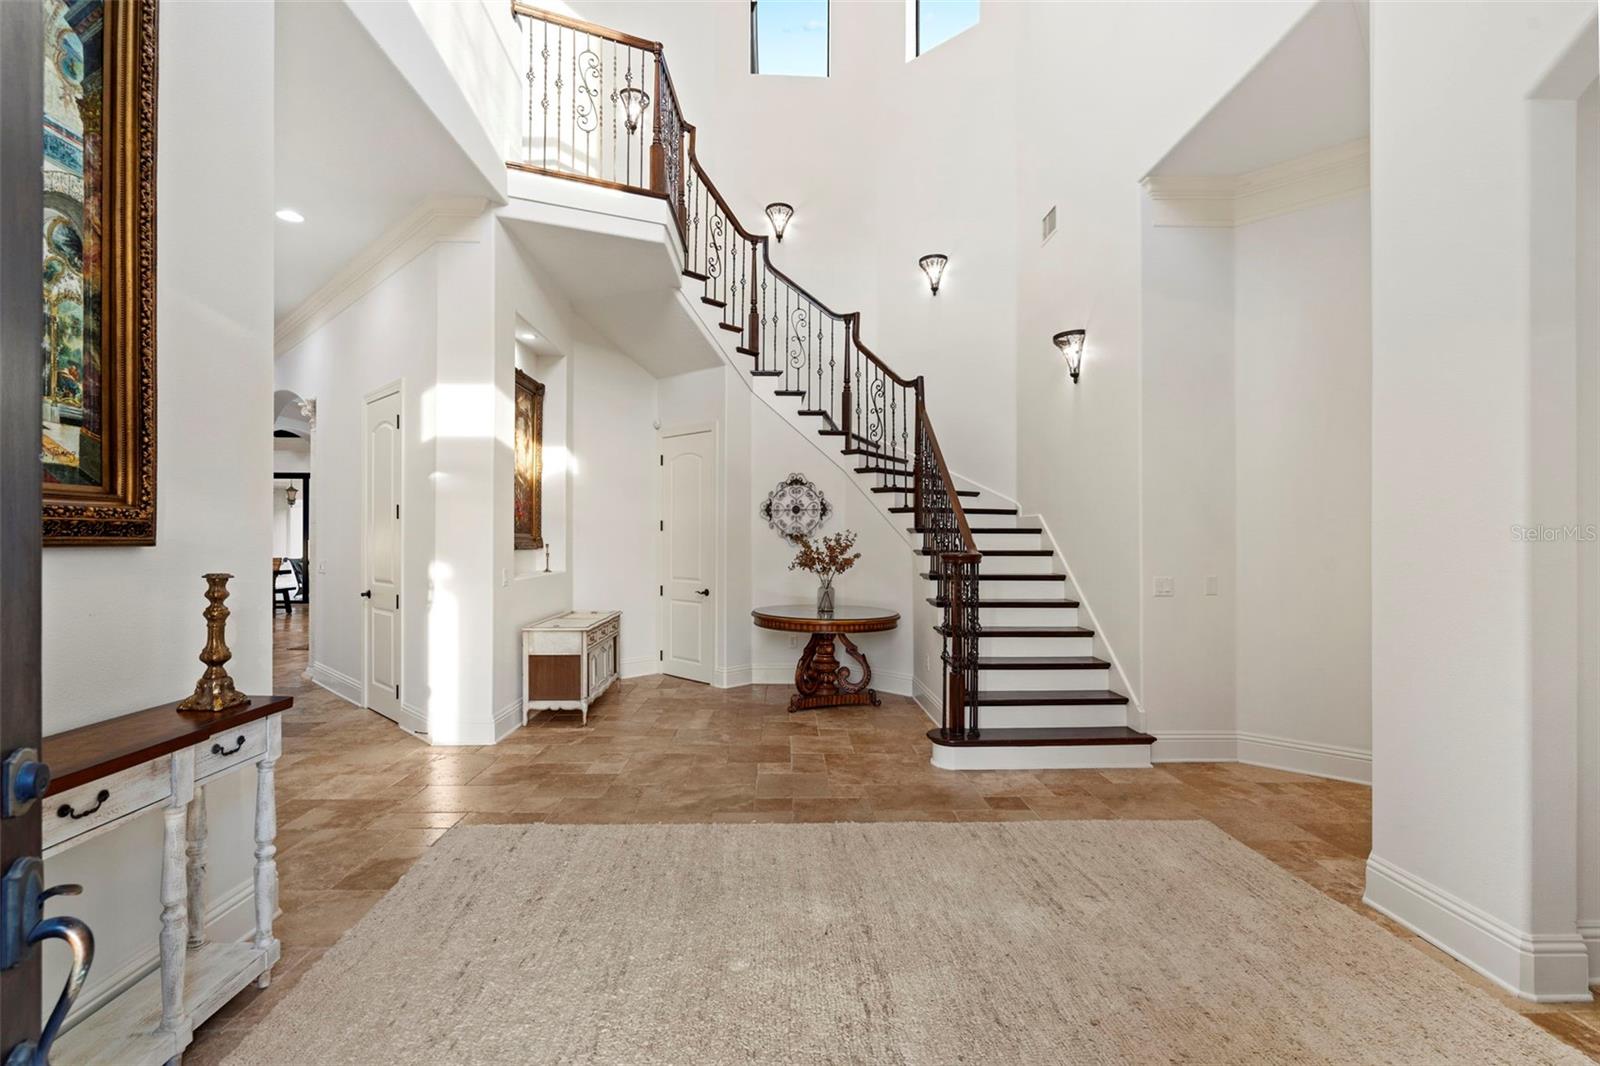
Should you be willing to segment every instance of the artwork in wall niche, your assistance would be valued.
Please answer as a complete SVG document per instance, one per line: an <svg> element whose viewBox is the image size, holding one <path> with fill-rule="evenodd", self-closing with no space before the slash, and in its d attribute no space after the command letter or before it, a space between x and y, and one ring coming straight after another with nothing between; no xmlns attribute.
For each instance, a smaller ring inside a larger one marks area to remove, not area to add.
<svg viewBox="0 0 1600 1066"><path fill-rule="evenodd" d="M147 545L155 543L156 465L155 326L155 179L157 4L154 0L44 0L43 216L42 221L42 518L45 545Z"/></svg>
<svg viewBox="0 0 1600 1066"><path fill-rule="evenodd" d="M515 374L514 487L514 546L516 550L544 548L542 533L542 480L543 466L542 445L544 385L518 369Z"/></svg>
<svg viewBox="0 0 1600 1066"><path fill-rule="evenodd" d="M774 531L787 540L809 535L822 525L832 513L832 507L819 488L799 473L791 473L777 485L760 507L759 513Z"/></svg>

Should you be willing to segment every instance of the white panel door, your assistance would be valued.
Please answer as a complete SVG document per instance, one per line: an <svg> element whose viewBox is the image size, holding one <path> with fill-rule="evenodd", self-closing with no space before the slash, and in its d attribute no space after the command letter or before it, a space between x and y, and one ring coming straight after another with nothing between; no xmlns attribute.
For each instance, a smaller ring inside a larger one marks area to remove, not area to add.
<svg viewBox="0 0 1600 1066"><path fill-rule="evenodd" d="M365 582L367 646L367 706L393 720L399 719L401 704L402 646L400 606L401 590L401 478L400 393L396 391L368 400L365 415Z"/></svg>
<svg viewBox="0 0 1600 1066"><path fill-rule="evenodd" d="M717 591L715 583L716 543L715 433L709 430L664 438L661 465L663 480L664 581L661 589L665 602L662 665L663 673L705 683L712 681Z"/></svg>

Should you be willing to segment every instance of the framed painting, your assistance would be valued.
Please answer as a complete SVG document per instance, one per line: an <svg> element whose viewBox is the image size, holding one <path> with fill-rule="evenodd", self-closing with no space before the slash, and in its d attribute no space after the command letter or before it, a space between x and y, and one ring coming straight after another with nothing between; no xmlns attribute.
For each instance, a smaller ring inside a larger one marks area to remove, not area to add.
<svg viewBox="0 0 1600 1066"><path fill-rule="evenodd" d="M158 3L154 0L34 0L44 7L43 210L42 496L45 545L146 545L155 543L156 469L155 318L155 160Z"/></svg>
<svg viewBox="0 0 1600 1066"><path fill-rule="evenodd" d="M514 550L542 549L542 449L544 385L518 369L515 373L514 486Z"/></svg>

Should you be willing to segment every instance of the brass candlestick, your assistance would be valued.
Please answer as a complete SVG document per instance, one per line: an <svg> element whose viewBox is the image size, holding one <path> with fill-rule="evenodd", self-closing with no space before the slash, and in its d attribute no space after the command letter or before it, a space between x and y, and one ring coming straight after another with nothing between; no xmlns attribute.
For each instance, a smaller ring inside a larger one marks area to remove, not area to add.
<svg viewBox="0 0 1600 1066"><path fill-rule="evenodd" d="M223 666L232 657L225 640L225 625L231 611L223 604L229 595L227 584L233 575L224 573L210 573L203 576L207 583L206 598L209 604L202 613L207 623L207 640L198 658L206 665L206 669L197 683L193 695L178 704L178 710L216 712L248 702L249 697L237 691L232 679Z"/></svg>

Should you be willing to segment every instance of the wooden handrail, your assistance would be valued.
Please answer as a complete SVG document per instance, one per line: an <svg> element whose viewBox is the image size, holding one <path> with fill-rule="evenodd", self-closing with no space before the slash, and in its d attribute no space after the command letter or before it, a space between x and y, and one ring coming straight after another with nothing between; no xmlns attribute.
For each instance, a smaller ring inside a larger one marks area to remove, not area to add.
<svg viewBox="0 0 1600 1066"><path fill-rule="evenodd" d="M542 21L652 52L659 52L662 47L660 42L639 37L596 24L513 0L511 6L512 16L523 15Z"/></svg>
<svg viewBox="0 0 1600 1066"><path fill-rule="evenodd" d="M917 391L917 414L921 430L926 436L940 474L946 485L965 551L961 553L942 553L944 558L957 562L978 562L981 557L965 513L959 502L959 498L954 483L926 409L920 386Z"/></svg>

